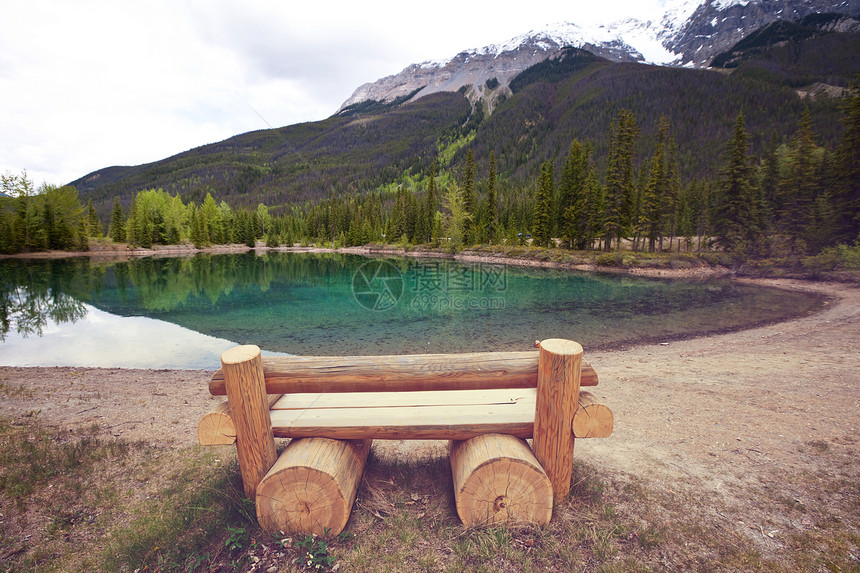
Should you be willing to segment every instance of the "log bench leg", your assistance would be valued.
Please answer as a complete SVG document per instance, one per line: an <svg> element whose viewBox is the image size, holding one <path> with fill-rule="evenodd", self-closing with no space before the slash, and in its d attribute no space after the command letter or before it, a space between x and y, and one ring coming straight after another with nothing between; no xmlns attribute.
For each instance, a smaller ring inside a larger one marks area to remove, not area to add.
<svg viewBox="0 0 860 573"><path fill-rule="evenodd" d="M344 528L348 520L370 449L372 440L336 440L324 438L305 438L292 440L270 470L262 479L256 490L256 510L259 523L262 528L272 533L277 532L326 535L338 535Z"/></svg>
<svg viewBox="0 0 860 573"><path fill-rule="evenodd" d="M505 434L486 434L462 441L451 441L450 446L450 456L457 512L465 526L481 526L509 522L525 522L545 525L551 519L553 504L553 491L549 478L524 440Z"/></svg>
<svg viewBox="0 0 860 573"><path fill-rule="evenodd" d="M221 358L230 412L236 434L237 455L245 493L248 498L254 499L258 483L275 462L277 455L270 415L260 348L252 344L233 348L224 352Z"/></svg>
<svg viewBox="0 0 860 573"><path fill-rule="evenodd" d="M577 342L560 339L541 340L538 368L536 406L532 446L535 456L550 478L556 503L563 503L569 496L573 465L574 437L571 428L578 407L583 349Z"/></svg>

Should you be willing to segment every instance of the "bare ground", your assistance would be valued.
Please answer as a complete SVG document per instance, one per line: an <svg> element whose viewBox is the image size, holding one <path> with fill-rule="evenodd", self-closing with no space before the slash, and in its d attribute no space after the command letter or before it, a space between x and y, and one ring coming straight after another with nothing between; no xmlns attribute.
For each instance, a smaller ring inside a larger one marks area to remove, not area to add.
<svg viewBox="0 0 860 573"><path fill-rule="evenodd" d="M820 292L832 297L826 310L811 316L741 332L637 347L621 351L585 352L602 380L593 393L615 413L615 431L610 439L577 441L576 456L619 483L644 487L689 504L689 515L710 527L752 539L764 556L777 555L795 546L798 534L814 540L816 530L824 530L835 523L853 534L852 560L860 565L856 539L860 536L860 445L857 438L860 414L860 289L852 285L761 279L757 283ZM67 368L0 368L0 418L38 417L43 423L71 429L98 425L105 433L164 446L181 447L196 443L196 422L218 402L206 390L211 372ZM377 456L436 456L444 451L441 444L410 445L392 442L376 447Z"/></svg>

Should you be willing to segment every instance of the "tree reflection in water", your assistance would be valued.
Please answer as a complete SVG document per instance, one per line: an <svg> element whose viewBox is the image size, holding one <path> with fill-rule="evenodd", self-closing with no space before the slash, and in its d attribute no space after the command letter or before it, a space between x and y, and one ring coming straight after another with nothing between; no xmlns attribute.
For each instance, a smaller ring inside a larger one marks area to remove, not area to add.
<svg viewBox="0 0 860 573"><path fill-rule="evenodd" d="M24 337L35 334L41 336L49 321L56 323L75 322L85 317L87 313L86 307L83 303L64 293L35 293L23 288L18 288L11 292L7 291L0 293L0 341L5 341L7 335L13 327L18 334Z"/></svg>
<svg viewBox="0 0 860 573"><path fill-rule="evenodd" d="M756 287L725 281L668 281L621 275L586 274L560 270L507 267L483 263L463 264L451 260L390 258L378 259L335 253L250 253L239 255L200 255L188 258L145 258L121 262L86 259L42 260L7 259L0 263L0 341L49 331L49 323L90 322L98 310L115 317L140 317L170 323L202 335L239 344L256 344L267 351L294 354L392 354L422 352L459 352L526 349L538 338L563 337L574 339L592 349L732 330L812 312L822 304L819 296ZM180 348L189 344L187 334L170 334L176 338L142 341L137 347L149 351L154 344ZM368 294L377 295L396 282L393 300L380 308ZM131 327L97 322L98 335L110 334L110 329L123 328L127 337L140 336ZM371 260L373 270L385 263L386 276L361 271ZM355 276L370 279L356 284ZM1 350L13 354L12 344Z"/></svg>

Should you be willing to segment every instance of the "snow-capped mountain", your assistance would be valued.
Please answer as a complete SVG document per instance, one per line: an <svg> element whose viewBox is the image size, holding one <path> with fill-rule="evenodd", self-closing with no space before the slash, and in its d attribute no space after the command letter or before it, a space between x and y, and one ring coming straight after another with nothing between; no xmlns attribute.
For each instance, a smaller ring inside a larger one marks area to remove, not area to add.
<svg viewBox="0 0 860 573"><path fill-rule="evenodd" d="M602 26L585 28L570 22L564 22L516 37L506 42L461 52L448 61L413 64L398 73L361 86L341 106L338 113L366 101L390 102L402 98L413 99L441 91L456 91L466 86L466 96L473 102L482 100L489 114L500 97L509 94L509 82L525 69L548 58L566 46L581 48L612 61L637 61L660 65L706 67L715 56L729 49L748 34L775 20L795 20L813 13L831 12L857 16L860 12L860 0L704 0L669 0L663 13L646 21L630 19Z"/></svg>

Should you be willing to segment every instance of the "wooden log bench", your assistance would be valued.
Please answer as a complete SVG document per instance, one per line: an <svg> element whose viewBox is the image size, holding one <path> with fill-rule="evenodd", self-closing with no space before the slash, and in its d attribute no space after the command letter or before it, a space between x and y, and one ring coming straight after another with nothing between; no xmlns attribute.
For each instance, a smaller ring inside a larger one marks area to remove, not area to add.
<svg viewBox="0 0 860 573"><path fill-rule="evenodd" d="M262 358L258 346L239 346L222 354L222 365L209 382L210 393L228 397L198 423L198 441L204 445L236 443L245 494L255 500L259 524L268 531L338 534L346 526L373 439L448 439L457 512L467 526L513 521L547 523L554 505L569 497L575 438L610 436L613 425L612 412L579 388L597 385L597 373L584 359L580 344L559 338L541 341L539 351L347 357L292 357ZM274 437L293 439L278 457Z"/></svg>

